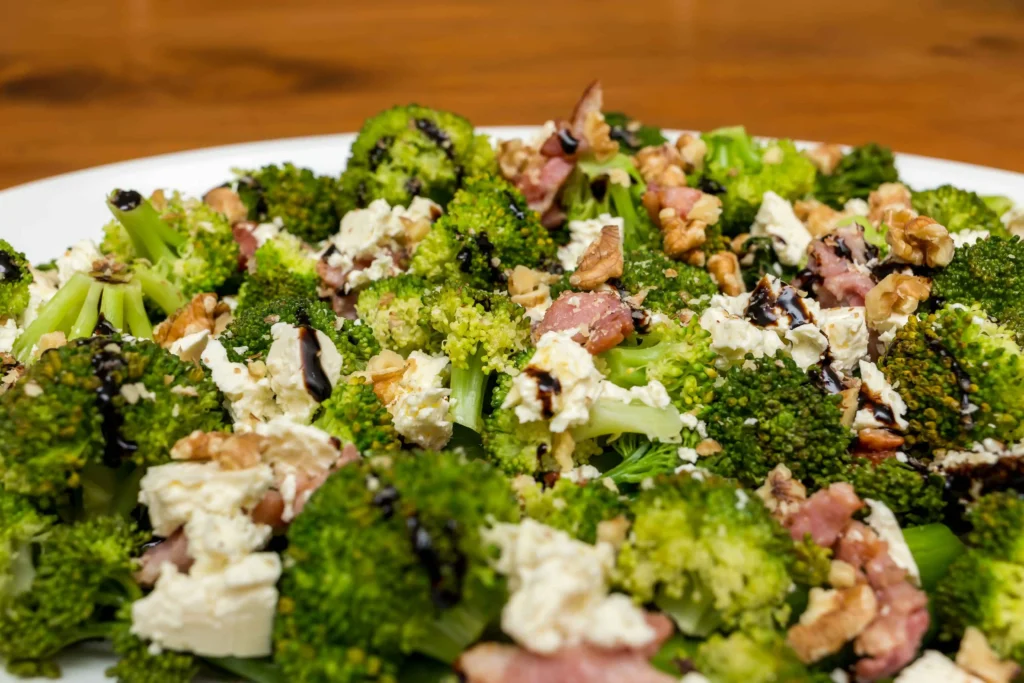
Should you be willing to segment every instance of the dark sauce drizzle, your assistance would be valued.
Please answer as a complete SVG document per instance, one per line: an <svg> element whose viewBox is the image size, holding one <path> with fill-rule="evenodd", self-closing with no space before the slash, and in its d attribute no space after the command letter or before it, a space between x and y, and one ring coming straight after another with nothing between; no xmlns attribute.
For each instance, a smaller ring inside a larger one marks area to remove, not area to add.
<svg viewBox="0 0 1024 683"><path fill-rule="evenodd" d="M843 237L834 237L831 244L834 253L839 257L848 260L852 262L854 259L853 254Z"/></svg>
<svg viewBox="0 0 1024 683"><path fill-rule="evenodd" d="M116 342L107 342L92 355L93 372L100 384L95 393L96 406L101 418L101 431L104 441L104 451L103 464L112 468L120 467L125 458L138 450L137 444L122 437L121 430L124 420L114 402L120 391L121 374L127 369Z"/></svg>
<svg viewBox="0 0 1024 683"><path fill-rule="evenodd" d="M7 281L17 281L21 279L23 275L22 269L7 252L0 252L0 282Z"/></svg>
<svg viewBox="0 0 1024 683"><path fill-rule="evenodd" d="M418 196L422 192L423 186L422 181L417 178L413 177L406 180L404 186L405 190L412 196Z"/></svg>
<svg viewBox="0 0 1024 683"><path fill-rule="evenodd" d="M96 324L92 332L93 336L110 336L117 333L117 331L109 321L100 313Z"/></svg>
<svg viewBox="0 0 1024 683"><path fill-rule="evenodd" d="M624 145L629 148L636 148L640 146L639 138L633 133L620 125L614 125L610 127L609 137L614 140Z"/></svg>
<svg viewBox="0 0 1024 683"><path fill-rule="evenodd" d="M299 329L300 352L304 383L307 391L313 399L319 403L326 401L332 395L332 386L323 368L320 357L321 351L321 346L315 330L309 326L303 325Z"/></svg>
<svg viewBox="0 0 1024 683"><path fill-rule="evenodd" d="M602 201L605 197L607 193L608 179L606 175L601 175L591 181L590 184L591 193L596 201Z"/></svg>
<svg viewBox="0 0 1024 683"><path fill-rule="evenodd" d="M635 331L640 334L647 334L650 330L651 316L645 309L639 308L641 309L631 309L631 316Z"/></svg>
<svg viewBox="0 0 1024 683"><path fill-rule="evenodd" d="M445 152L449 159L454 159L454 151L452 143L448 135L441 130L433 121L425 118L415 119L415 127Z"/></svg>
<svg viewBox="0 0 1024 683"><path fill-rule="evenodd" d="M927 341L930 350L940 356L948 359L950 363L950 370L954 375L961 394L959 403L961 423L969 430L974 426L971 408L970 395L972 384L971 378L953 355L948 352L940 340L934 337L929 337Z"/></svg>
<svg viewBox="0 0 1024 683"><path fill-rule="evenodd" d="M516 198L511 191L506 191L505 195L509 203L509 210L514 215L517 220L524 220L526 217L526 213L518 205Z"/></svg>
<svg viewBox="0 0 1024 683"><path fill-rule="evenodd" d="M400 498L398 491L394 486L389 485L376 492L372 500L372 504L376 507L380 508L384 519L389 519L395 514L395 506Z"/></svg>
<svg viewBox="0 0 1024 683"><path fill-rule="evenodd" d="M827 393L831 394L840 393L845 389L845 385L841 377L832 366L833 359L830 348L826 348L818 365L811 366L808 370L808 377L812 382Z"/></svg>
<svg viewBox="0 0 1024 683"><path fill-rule="evenodd" d="M116 190L110 199L111 204L120 211L130 211L136 208L142 203L143 199L141 195L137 191L131 190Z"/></svg>
<svg viewBox="0 0 1024 683"><path fill-rule="evenodd" d="M368 156L368 162L370 170L376 170L378 166L382 163L387 156L390 149L394 141L394 136L382 136L369 151Z"/></svg>
<svg viewBox="0 0 1024 683"><path fill-rule="evenodd" d="M723 194L726 191L724 186L718 182L708 177L703 177L699 182L698 187L701 191L708 194L717 195Z"/></svg>
<svg viewBox="0 0 1024 683"><path fill-rule="evenodd" d="M445 523L444 534L448 538L455 553L455 559L450 562L445 562L435 548L433 539L430 533L421 523L417 515L413 515L406 519L406 525L414 553L427 574L430 581L431 600L438 609L447 609L455 606L461 601L463 584L468 565L467 557L457 550L458 534L457 524L451 519Z"/></svg>
<svg viewBox="0 0 1024 683"><path fill-rule="evenodd" d="M545 419L549 419L554 415L553 406L553 398L560 393L562 389L559 380L548 372L528 365L524 372L537 381L537 397L542 406L542 414Z"/></svg>
<svg viewBox="0 0 1024 683"><path fill-rule="evenodd" d="M791 329L813 322L813 317L807 308L797 289L792 286L783 286L781 291L776 297L767 278L763 278L758 283L751 294L745 313L746 318L758 326L765 327L773 324L778 321L780 311L789 317Z"/></svg>
<svg viewBox="0 0 1024 683"><path fill-rule="evenodd" d="M575 154L579 146L579 142L567 128L561 128L557 133L559 143L564 154L572 156L571 155Z"/></svg>

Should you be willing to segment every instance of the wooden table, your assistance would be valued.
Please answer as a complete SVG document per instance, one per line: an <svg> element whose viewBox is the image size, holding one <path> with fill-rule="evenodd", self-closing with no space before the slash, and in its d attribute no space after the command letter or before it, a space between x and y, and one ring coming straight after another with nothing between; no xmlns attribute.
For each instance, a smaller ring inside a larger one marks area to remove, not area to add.
<svg viewBox="0 0 1024 683"><path fill-rule="evenodd" d="M516 0L383 0L363 2L276 0L0 0L0 187L89 166L146 155L241 141L354 130L367 115L392 104L416 101L461 112L478 124L535 123L567 113L585 83L598 76L605 84L607 106L664 126L698 128L740 123L759 134L854 142L874 139L903 151L951 158L1024 171L1024 4L1016 0L857 0L836 3L807 0L748 1L730 0Z"/></svg>

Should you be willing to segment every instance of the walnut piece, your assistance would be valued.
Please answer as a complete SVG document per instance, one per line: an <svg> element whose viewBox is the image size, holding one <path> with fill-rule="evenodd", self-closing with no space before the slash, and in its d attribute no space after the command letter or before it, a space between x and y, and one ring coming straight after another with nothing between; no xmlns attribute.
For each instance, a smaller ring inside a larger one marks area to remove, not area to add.
<svg viewBox="0 0 1024 683"><path fill-rule="evenodd" d="M884 183L870 193L868 201L869 207L868 219L876 226L884 222L888 223L887 214L900 211L912 211L911 194L909 188L901 183Z"/></svg>
<svg viewBox="0 0 1024 683"><path fill-rule="evenodd" d="M0 353L0 396L11 388L20 378L26 374L26 370L25 366L21 365L13 355L6 353Z"/></svg>
<svg viewBox="0 0 1024 683"><path fill-rule="evenodd" d="M785 519L798 510L807 497L806 487L798 480L793 478L792 473L786 465L780 463L768 474L763 485L756 490L756 494L760 497L769 511L778 519Z"/></svg>
<svg viewBox="0 0 1024 683"><path fill-rule="evenodd" d="M600 111L592 110L587 112L583 127L583 137L587 142L596 160L600 162L606 161L616 155L619 150L619 144L610 137L611 128L605 121Z"/></svg>
<svg viewBox="0 0 1024 683"><path fill-rule="evenodd" d="M804 151L804 155L813 163L822 174L827 175L831 175L843 156L843 150L841 145L822 143L809 150Z"/></svg>
<svg viewBox="0 0 1024 683"><path fill-rule="evenodd" d="M815 238L823 237L835 230L839 221L848 214L841 212L815 199L799 200L793 203L794 214L802 221L810 234Z"/></svg>
<svg viewBox="0 0 1024 683"><path fill-rule="evenodd" d="M503 140L498 143L497 157L500 171L505 178L511 180L525 172L532 159L540 155L520 139Z"/></svg>
<svg viewBox="0 0 1024 683"><path fill-rule="evenodd" d="M575 449L575 442L570 431L553 434L551 455L558 465L562 472L570 472L574 467L574 462L572 456Z"/></svg>
<svg viewBox="0 0 1024 683"><path fill-rule="evenodd" d="M518 265L510 272L508 280L508 291L512 301L527 309L542 305L550 300L550 285L559 279L555 275L542 271L531 269L522 265Z"/></svg>
<svg viewBox="0 0 1024 683"><path fill-rule="evenodd" d="M916 310L920 301L926 300L930 296L931 282L929 278L899 273L891 273L873 287L865 297L865 313L868 326L875 330L883 325L894 315L912 315Z"/></svg>
<svg viewBox="0 0 1024 683"><path fill-rule="evenodd" d="M789 629L786 640L803 663L812 663L837 652L848 642L860 634L874 619L878 611L877 599L871 587L865 583L838 590L811 589L809 604L798 623Z"/></svg>
<svg viewBox="0 0 1024 683"><path fill-rule="evenodd" d="M955 247L947 229L933 219L925 216L918 216L901 225L898 223L891 225L886 235L886 240L891 249L891 255L895 260L914 265L926 265L930 267L945 267L952 259Z"/></svg>
<svg viewBox="0 0 1024 683"><path fill-rule="evenodd" d="M628 518L621 515L612 519L599 522L597 526L596 535L597 541L608 543L615 548L619 548L625 541L631 524Z"/></svg>
<svg viewBox="0 0 1024 683"><path fill-rule="evenodd" d="M889 451L894 451L900 448L904 445L905 441L902 436L887 429L873 428L863 428L858 433L858 445L866 450L878 452Z"/></svg>
<svg viewBox="0 0 1024 683"><path fill-rule="evenodd" d="M231 224L246 220L248 216L248 210L238 193L228 187L217 187L207 192L203 197L203 202L226 217Z"/></svg>
<svg viewBox="0 0 1024 683"><path fill-rule="evenodd" d="M675 146L683 163L683 170L687 173L691 173L702 169L707 152L707 144L700 136L689 133L684 133L677 138Z"/></svg>
<svg viewBox="0 0 1024 683"><path fill-rule="evenodd" d="M745 291L745 286L742 279L738 257L732 252L718 252L710 257L707 262L707 270L722 292L730 296L737 296Z"/></svg>
<svg viewBox="0 0 1024 683"><path fill-rule="evenodd" d="M841 399L840 408L842 412L841 422L844 426L849 427L853 424L859 405L860 380L856 378L851 378L850 385L841 391Z"/></svg>
<svg viewBox="0 0 1024 683"><path fill-rule="evenodd" d="M619 227L612 225L602 226L600 236L589 245L583 255L577 268L570 277L570 282L574 287L587 291L592 291L610 279L621 277L623 273L623 256L620 232Z"/></svg>
<svg viewBox="0 0 1024 683"><path fill-rule="evenodd" d="M194 296L190 302L156 327L154 331L154 340L165 348L169 348L172 343L190 335L203 331L214 334L218 326L218 318L230 314L230 309L226 303L218 301L217 295L210 293L202 293Z"/></svg>
<svg viewBox="0 0 1024 683"><path fill-rule="evenodd" d="M195 461L214 460L225 470L239 470L254 467L262 461L263 438L253 433L242 433L206 432L197 431L179 440L171 449L171 459Z"/></svg>
<svg viewBox="0 0 1024 683"><path fill-rule="evenodd" d="M399 383L406 369L406 361L400 355L393 351L385 349L369 359L366 369L361 374L371 382L375 394L385 406L389 405L396 397Z"/></svg>
<svg viewBox="0 0 1024 683"><path fill-rule="evenodd" d="M67 344L67 339L64 332L56 331L41 335L39 339L36 353L40 357L45 351L62 347Z"/></svg>
<svg viewBox="0 0 1024 683"><path fill-rule="evenodd" d="M674 146L667 143L659 146L646 147L639 150L633 159L634 163L644 179L646 183L658 185L660 187L681 187L686 185L686 177L683 160L678 149Z"/></svg>
<svg viewBox="0 0 1024 683"><path fill-rule="evenodd" d="M675 208L665 208L660 210L658 216L659 222L664 233L663 240L663 249L669 257L677 259L685 258L689 253L698 249L706 242L706 232L707 224L700 221L692 221L679 217Z"/></svg>
<svg viewBox="0 0 1024 683"><path fill-rule="evenodd" d="M1021 672L1021 667L1015 662L1011 660L1002 660L992 649L983 633L975 627L970 626L965 631L955 661L959 667L988 683L1010 683Z"/></svg>

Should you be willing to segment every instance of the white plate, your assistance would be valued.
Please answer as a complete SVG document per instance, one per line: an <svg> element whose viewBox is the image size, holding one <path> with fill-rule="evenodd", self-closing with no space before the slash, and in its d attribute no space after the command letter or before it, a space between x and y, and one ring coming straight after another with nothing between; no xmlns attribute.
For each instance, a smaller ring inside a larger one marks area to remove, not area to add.
<svg viewBox="0 0 1024 683"><path fill-rule="evenodd" d="M338 173L343 168L353 137L352 133L232 145L158 156L102 166L29 183L0 192L0 236L27 253L32 261L42 261L55 257L67 246L83 238L100 238L102 226L111 219L104 202L105 195L114 188L136 189L146 195L158 188L171 188L198 195L228 179L233 168L252 168L274 162L290 161L320 173ZM975 165L910 155L898 155L897 163L901 176L911 187L922 189L948 183L985 194L1006 195L1019 204L1024 204L1024 175ZM64 680L76 683L96 683L107 680L102 672L110 662L101 650L83 649L64 659ZM493 127L480 130L499 139L530 136L536 129L526 127ZM18 682L0 669L0 682ZM672 138L677 132L666 131Z"/></svg>

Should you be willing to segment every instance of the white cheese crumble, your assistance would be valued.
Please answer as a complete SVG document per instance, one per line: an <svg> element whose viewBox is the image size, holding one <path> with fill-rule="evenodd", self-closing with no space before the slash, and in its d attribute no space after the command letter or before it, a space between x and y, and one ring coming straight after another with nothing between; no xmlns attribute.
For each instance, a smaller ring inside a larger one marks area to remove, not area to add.
<svg viewBox="0 0 1024 683"><path fill-rule="evenodd" d="M568 479L574 483L581 484L601 478L602 472L592 465L581 465L561 474L560 477Z"/></svg>
<svg viewBox="0 0 1024 683"><path fill-rule="evenodd" d="M33 282L29 284L29 302L22 316L22 326L27 327L37 316L39 308L56 294L59 285L58 274L54 271L42 271L32 268Z"/></svg>
<svg viewBox="0 0 1024 683"><path fill-rule="evenodd" d="M256 523L246 514L212 514L200 509L193 512L184 527L185 533L188 540L188 552L196 561L192 569L192 573L210 573L224 569L265 546L272 533L271 526Z"/></svg>
<svg viewBox="0 0 1024 683"><path fill-rule="evenodd" d="M169 351L183 360L187 362L198 362L210 341L211 337L208 330L201 330L201 331L188 335L172 342Z"/></svg>
<svg viewBox="0 0 1024 683"><path fill-rule="evenodd" d="M905 570L915 583L920 583L920 575L919 570L894 513L882 502L871 499L864 499L871 511L866 520L867 524L876 532L880 539L887 543L889 556L897 566Z"/></svg>
<svg viewBox="0 0 1024 683"><path fill-rule="evenodd" d="M14 318L7 318L0 327L0 353L12 353L14 344L21 332Z"/></svg>
<svg viewBox="0 0 1024 683"><path fill-rule="evenodd" d="M950 233L950 238L952 239L955 249L959 249L963 247L973 245L979 241L990 237L990 232L982 229L967 229L960 232Z"/></svg>
<svg viewBox="0 0 1024 683"><path fill-rule="evenodd" d="M406 360L405 370L397 385L395 396L386 407L392 416L396 431L407 439L425 448L440 449L447 444L453 434L453 423L450 417L450 390L444 387L444 376L449 364L448 358L442 354L434 356L418 351L413 351Z"/></svg>
<svg viewBox="0 0 1024 683"><path fill-rule="evenodd" d="M525 649L543 655L552 654L564 648L587 643L603 649L643 647L653 641L655 633L646 621L645 613L623 594L609 594L609 578L615 565L615 549L608 543L588 544L575 540L565 532L553 529L530 519L525 519L519 524L500 524L482 531L485 540L498 545L502 552L495 568L509 579L510 597L502 612L502 629Z"/></svg>
<svg viewBox="0 0 1024 683"><path fill-rule="evenodd" d="M934 650L929 650L924 652L920 658L902 670L893 682L896 683L983 683L981 679L974 676L961 669L951 660L943 654Z"/></svg>
<svg viewBox="0 0 1024 683"><path fill-rule="evenodd" d="M72 276L79 272L88 273L92 271L94 262L104 258L96 244L91 240L82 240L73 245L65 251L63 255L57 258L55 262L60 286L64 285L70 280Z"/></svg>
<svg viewBox="0 0 1024 683"><path fill-rule="evenodd" d="M774 355L786 347L774 330L758 327L742 317L742 311L738 316L726 309L714 305L714 300L719 297L713 297L712 301L713 305L705 310L700 317L699 325L711 334L711 348L718 354L717 364L726 367L741 363L747 354L751 354L755 358ZM727 297L733 299L739 297Z"/></svg>
<svg viewBox="0 0 1024 683"><path fill-rule="evenodd" d="M802 370L806 370L812 365L818 362L822 355L829 347L829 339L814 325L809 323L785 331L784 336L789 345L788 350L790 355L798 367Z"/></svg>
<svg viewBox="0 0 1024 683"><path fill-rule="evenodd" d="M119 393L129 405L137 405L141 400L152 401L156 401L156 395L151 391L147 389L143 383L138 382L121 385Z"/></svg>
<svg viewBox="0 0 1024 683"><path fill-rule="evenodd" d="M256 241L258 247L263 245L267 242L279 237L280 233L284 226L283 219L279 217L275 217L272 221L259 224L252 230L252 234Z"/></svg>
<svg viewBox="0 0 1024 683"><path fill-rule="evenodd" d="M245 364L229 362L226 350L218 340L211 340L201 355L201 360L211 371L212 380L225 396L227 406L237 429L243 429L261 421L280 415L280 410L274 400L274 393L269 377L254 378Z"/></svg>
<svg viewBox="0 0 1024 683"><path fill-rule="evenodd" d="M587 248L600 237L601 231L604 226L617 226L621 240L624 234L624 220L620 217L613 217L608 214L602 214L593 219L568 221L568 228L570 235L570 242L559 248L557 254L560 263L566 271L574 271Z"/></svg>
<svg viewBox="0 0 1024 683"><path fill-rule="evenodd" d="M1002 215L1001 220L1011 234L1024 237L1024 206L1016 206Z"/></svg>
<svg viewBox="0 0 1024 683"><path fill-rule="evenodd" d="M670 398L663 384L656 380L651 380L647 385L635 386L626 389L606 380L602 380L598 398L612 400L627 404L633 404L637 403L656 408L664 408L670 404Z"/></svg>
<svg viewBox="0 0 1024 683"><path fill-rule="evenodd" d="M298 422L307 423L319 404L307 389L303 364L303 347L302 334L310 333L287 323L276 323L270 328L273 341L266 358L266 365L277 404L285 415ZM342 357L329 337L319 330L311 330L319 343L318 361L332 388L337 384L341 376Z"/></svg>
<svg viewBox="0 0 1024 683"><path fill-rule="evenodd" d="M858 363L869 356L869 331L864 307L839 307L835 308L819 309L813 314L817 325L828 339L831 356L834 360L833 366L847 374L857 367Z"/></svg>
<svg viewBox="0 0 1024 683"><path fill-rule="evenodd" d="M779 261L785 265L796 266L802 261L813 238L802 222L797 218L789 201L771 191L766 191L763 196L762 203L751 226L749 231L752 236L767 236L771 238L773 248Z"/></svg>
<svg viewBox="0 0 1024 683"><path fill-rule="evenodd" d="M503 409L514 408L520 423L550 419L550 430L555 433L563 432L572 427L585 424L589 418L591 404L600 395L603 377L594 364L593 356L572 339L575 331L547 331L537 343L535 352L526 369L513 379L511 388L503 404ZM547 391L538 375L543 378L544 374L550 375L560 386L560 391Z"/></svg>
<svg viewBox="0 0 1024 683"><path fill-rule="evenodd" d="M896 421L896 425L903 431L909 426L905 418L907 410L907 405L901 396L889 383L883 374L873 362L862 360L859 364L863 386L860 392L866 392L872 400L883 404L890 409ZM856 412L852 428L856 431L867 428L891 428L893 425L878 420L870 408L861 408Z"/></svg>

